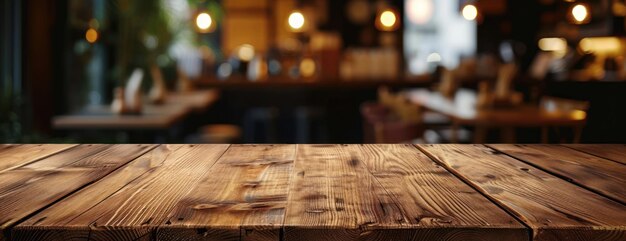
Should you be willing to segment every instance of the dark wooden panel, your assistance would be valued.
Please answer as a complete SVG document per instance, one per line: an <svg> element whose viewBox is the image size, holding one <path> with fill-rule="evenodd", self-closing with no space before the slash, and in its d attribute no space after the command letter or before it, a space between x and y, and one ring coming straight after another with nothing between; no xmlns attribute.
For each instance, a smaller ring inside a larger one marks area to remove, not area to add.
<svg viewBox="0 0 626 241"><path fill-rule="evenodd" d="M515 159L482 145L418 145L427 154L456 174L464 179L478 190L506 208L533 229L533 240L626 240L626 211L625 206L575 185Z"/></svg>
<svg viewBox="0 0 626 241"><path fill-rule="evenodd" d="M580 185L590 189L624 204L626 203L626 165L621 164L591 155L580 152L574 151L566 147L553 145L489 145L492 147L507 154L561 177L569 181Z"/></svg>
<svg viewBox="0 0 626 241"><path fill-rule="evenodd" d="M0 214L0 232L7 234L7 229L26 217L71 193L105 176L119 167L124 165L155 146L149 145L114 145L110 146L96 145L83 145L24 166L0 173Z"/></svg>
<svg viewBox="0 0 626 241"><path fill-rule="evenodd" d="M237 145L231 147L217 162L192 191L181 199L169 215L170 219L165 222L159 230L157 236L158 240L240 240L279 240L280 229L283 223L292 169L295 156L295 145Z"/></svg>
<svg viewBox="0 0 626 241"><path fill-rule="evenodd" d="M604 158L609 159L626 165L626 145L622 144L568 144L567 147L594 155Z"/></svg>

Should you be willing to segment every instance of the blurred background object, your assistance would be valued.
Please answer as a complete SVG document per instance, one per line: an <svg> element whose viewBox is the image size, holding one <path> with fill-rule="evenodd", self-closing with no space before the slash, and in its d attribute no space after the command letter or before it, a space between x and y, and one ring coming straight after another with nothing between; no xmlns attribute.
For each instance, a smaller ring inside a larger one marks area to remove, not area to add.
<svg viewBox="0 0 626 241"><path fill-rule="evenodd" d="M2 20L1 24L0 142L284 142L288 143L441 142L626 142L626 115L621 109L626 89L626 26L626 6L622 1L494 0L263 0L255 1L216 0L7 0L1 2ZM544 109L546 100L554 98L585 103L584 108L555 111ZM384 96L395 96L395 101L386 101Z"/></svg>

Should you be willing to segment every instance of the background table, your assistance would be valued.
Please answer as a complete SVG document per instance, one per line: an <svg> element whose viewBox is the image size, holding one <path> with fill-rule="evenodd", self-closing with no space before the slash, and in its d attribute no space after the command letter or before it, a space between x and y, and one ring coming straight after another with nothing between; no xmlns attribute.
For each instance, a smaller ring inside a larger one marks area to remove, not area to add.
<svg viewBox="0 0 626 241"><path fill-rule="evenodd" d="M75 144L33 145L0 145L0 240L331 240L626 240L626 171L624 145L488 145L183 145L130 145Z"/></svg>
<svg viewBox="0 0 626 241"><path fill-rule="evenodd" d="M438 92L425 89L416 89L405 91L404 95L412 102L423 107L428 110L442 114L450 118L452 122L454 132L461 125L467 125L477 127L475 143L484 143L486 128L499 128L503 130L503 141L510 143L515 142L514 128L519 127L528 127L567 126L575 127L577 132L580 132L586 121L586 113L583 111L554 111L548 112L535 105L530 105L526 104L512 108L499 108L481 109L476 107L477 99L477 95L475 91L464 89L457 91L453 99L446 98ZM454 139L457 134L453 134Z"/></svg>
<svg viewBox="0 0 626 241"><path fill-rule="evenodd" d="M169 93L168 97L164 103L159 105L151 104L144 102L143 113L136 115L119 115L112 113L108 105L90 107L78 113L58 116L54 117L53 122L54 129L89 130L101 130L105 129L126 130L167 129L193 111L201 111L207 108L217 100L219 96L218 90L201 90L182 93Z"/></svg>

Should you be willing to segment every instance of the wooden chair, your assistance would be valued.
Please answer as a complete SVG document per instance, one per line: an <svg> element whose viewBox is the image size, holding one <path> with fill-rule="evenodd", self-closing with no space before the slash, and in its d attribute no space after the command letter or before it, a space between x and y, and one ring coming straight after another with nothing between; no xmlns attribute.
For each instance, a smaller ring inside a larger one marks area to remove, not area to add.
<svg viewBox="0 0 626 241"><path fill-rule="evenodd" d="M401 95L391 93L386 87L379 89L379 102L370 102L364 103L361 107L361 113L363 118L364 132L364 141L367 143L391 143L410 142L423 136L423 128L421 124L422 118L421 112L419 107L412 104Z"/></svg>
<svg viewBox="0 0 626 241"><path fill-rule="evenodd" d="M561 112L582 111L586 113L589 108L589 102L548 96L543 96L540 101L540 108L547 112ZM556 126L546 126L542 128L542 134L541 132L542 143L548 143L549 141L550 129L553 128L560 142L564 141L562 127ZM579 143L581 138L583 125L573 126L573 132L572 143Z"/></svg>

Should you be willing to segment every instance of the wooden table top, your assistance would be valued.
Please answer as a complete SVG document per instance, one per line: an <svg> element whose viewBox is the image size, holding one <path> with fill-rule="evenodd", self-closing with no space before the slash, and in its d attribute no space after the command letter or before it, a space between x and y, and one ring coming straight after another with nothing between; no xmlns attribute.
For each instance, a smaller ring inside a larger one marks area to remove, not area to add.
<svg viewBox="0 0 626 241"><path fill-rule="evenodd" d="M382 145L191 145L185 144L163 145L46 144L42 145L0 145L0 240L299 240L484 240L626 240L626 145L414 145L404 144Z"/></svg>
<svg viewBox="0 0 626 241"><path fill-rule="evenodd" d="M164 104L158 105L150 104L146 103L143 107L143 113L136 115L119 115L112 113L109 106L94 106L86 109L80 113L58 116L54 117L52 126L56 129L120 129L124 130L141 129L167 129L193 111L201 111L207 108L218 99L219 93L215 90L200 90L186 93L170 93Z"/></svg>
<svg viewBox="0 0 626 241"><path fill-rule="evenodd" d="M569 125L580 125L585 123L586 119L586 112L577 110L564 112L562 111L553 111L549 112L542 109L535 105L523 105L512 108L490 109L480 109L476 107L477 99L477 95L475 91L464 89L458 91L453 99L446 98L438 92L425 89L415 89L404 92L405 96L412 102L421 106L429 110L443 114L460 124L469 125L474 125L514 127L536 127L556 125L560 126Z"/></svg>

